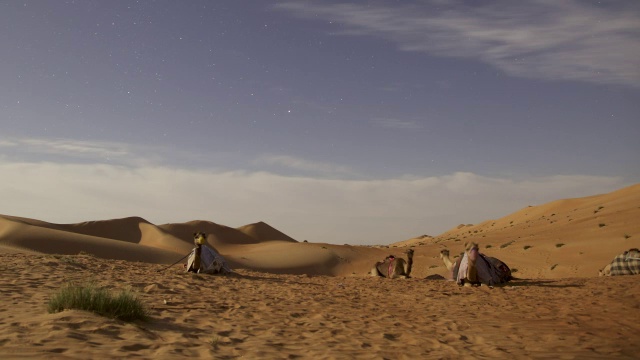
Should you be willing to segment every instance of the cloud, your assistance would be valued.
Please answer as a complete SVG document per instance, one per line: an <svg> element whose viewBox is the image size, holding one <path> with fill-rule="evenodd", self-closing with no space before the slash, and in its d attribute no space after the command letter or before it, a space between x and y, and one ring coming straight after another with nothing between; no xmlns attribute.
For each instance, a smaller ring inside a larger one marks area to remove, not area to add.
<svg viewBox="0 0 640 360"><path fill-rule="evenodd" d="M347 180L286 176L266 172L189 170L164 166L129 167L103 164L77 164L14 162L0 161L0 171L3 175L3 185L0 189L0 214L28 217L58 223L69 223L134 216L141 216L156 224L201 219L235 227L258 221L264 221L299 240L335 243L366 244L390 243L426 233L436 235L462 223L473 223L500 217L524 207L563 198L584 196L611 191L626 185L620 178L589 176L555 176L520 180L484 177L471 173L459 172L444 176L433 177L368 180Z"/></svg>
<svg viewBox="0 0 640 360"><path fill-rule="evenodd" d="M129 151L125 145L120 143L83 141L67 139L23 138L12 140L0 140L0 146L21 148L24 152L35 153L50 155L63 155L71 157L84 158L103 158L105 159L123 157L129 155Z"/></svg>
<svg viewBox="0 0 640 360"><path fill-rule="evenodd" d="M559 79L611 84L619 84L636 87L640 86L640 12L637 5L632 3L608 2L603 6L580 1L537 0L525 2L494 1L480 4L457 1L424 1L423 5L373 4L333 4L323 1L293 1L279 3L277 7L300 17L331 21L344 26L337 34L380 37L394 42L401 50L425 53L438 56L477 59L515 76L552 80Z"/></svg>
<svg viewBox="0 0 640 360"><path fill-rule="evenodd" d="M303 172L307 173L327 175L354 175L356 172L349 167L323 162L312 161L294 156L284 155L275 155L264 155L257 158L255 162L257 164L264 164L274 166L278 166Z"/></svg>

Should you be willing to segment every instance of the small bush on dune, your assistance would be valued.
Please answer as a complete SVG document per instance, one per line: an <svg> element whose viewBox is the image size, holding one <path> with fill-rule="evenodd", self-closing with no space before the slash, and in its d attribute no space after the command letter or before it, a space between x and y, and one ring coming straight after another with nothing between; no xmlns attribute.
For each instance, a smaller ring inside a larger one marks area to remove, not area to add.
<svg viewBox="0 0 640 360"><path fill-rule="evenodd" d="M48 304L48 309L49 313L53 313L62 311L66 309L74 309L88 311L104 316L124 321L144 320L148 320L148 314L142 303L136 297L132 292L124 290L115 296L110 293L108 289L98 287L94 284L82 285L78 285L71 283L60 289L50 300Z"/></svg>
<svg viewBox="0 0 640 360"><path fill-rule="evenodd" d="M500 244L500 248L505 248L514 243L513 239L512 241L510 241L501 245Z"/></svg>

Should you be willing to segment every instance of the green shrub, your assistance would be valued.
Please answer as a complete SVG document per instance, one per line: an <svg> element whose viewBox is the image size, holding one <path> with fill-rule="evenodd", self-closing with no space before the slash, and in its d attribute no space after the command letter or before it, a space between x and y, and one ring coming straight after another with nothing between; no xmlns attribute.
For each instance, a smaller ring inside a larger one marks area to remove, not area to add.
<svg viewBox="0 0 640 360"><path fill-rule="evenodd" d="M124 321L144 320L148 320L148 314L142 303L136 297L132 292L124 290L115 296L110 293L108 289L98 287L94 284L80 285L70 283L62 288L49 300L48 307L49 314L62 311L66 309L74 309L88 311L104 316Z"/></svg>

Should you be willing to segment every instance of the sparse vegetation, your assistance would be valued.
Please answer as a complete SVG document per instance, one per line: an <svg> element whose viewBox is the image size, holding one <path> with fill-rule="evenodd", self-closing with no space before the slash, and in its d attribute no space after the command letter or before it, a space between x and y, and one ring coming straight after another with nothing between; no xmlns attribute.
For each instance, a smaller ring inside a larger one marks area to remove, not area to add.
<svg viewBox="0 0 640 360"><path fill-rule="evenodd" d="M529 249L530 248L532 247L528 245L526 245L522 248L525 250Z"/></svg>
<svg viewBox="0 0 640 360"><path fill-rule="evenodd" d="M219 344L220 338L219 336L214 336L209 342L209 343L213 348L217 348L218 344Z"/></svg>
<svg viewBox="0 0 640 360"><path fill-rule="evenodd" d="M488 249L492 247L493 246L489 244L484 247L487 249Z"/></svg>
<svg viewBox="0 0 640 360"><path fill-rule="evenodd" d="M513 243L514 243L513 239L512 241L510 241L501 245L500 244L500 248L505 248Z"/></svg>
<svg viewBox="0 0 640 360"><path fill-rule="evenodd" d="M69 309L75 309L93 312L99 315L124 321L144 320L148 320L148 313L142 303L132 292L124 290L114 297L108 289L98 287L94 284L80 285L70 283L62 288L49 300L48 307L49 313L54 313Z"/></svg>
<svg viewBox="0 0 640 360"><path fill-rule="evenodd" d="M632 236L628 234L624 234L624 238L627 239L631 237Z"/></svg>
<svg viewBox="0 0 640 360"><path fill-rule="evenodd" d="M599 227L603 227L607 225L604 223L599 223L598 225Z"/></svg>
<svg viewBox="0 0 640 360"><path fill-rule="evenodd" d="M512 274L518 272L518 269L517 268L513 268L512 270L511 268L511 272Z"/></svg>
<svg viewBox="0 0 640 360"><path fill-rule="evenodd" d="M550 270L554 270L558 265L559 264L555 264L551 266Z"/></svg>
<svg viewBox="0 0 640 360"><path fill-rule="evenodd" d="M432 265L429 267L430 269L434 268L438 268L438 265Z"/></svg>
<svg viewBox="0 0 640 360"><path fill-rule="evenodd" d="M557 249L558 248L559 248L565 245L564 243L559 243L555 245Z"/></svg>

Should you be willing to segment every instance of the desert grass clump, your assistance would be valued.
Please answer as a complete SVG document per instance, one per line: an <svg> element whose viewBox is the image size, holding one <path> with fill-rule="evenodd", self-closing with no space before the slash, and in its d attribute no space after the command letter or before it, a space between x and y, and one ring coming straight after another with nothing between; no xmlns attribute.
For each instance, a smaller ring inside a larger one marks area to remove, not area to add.
<svg viewBox="0 0 640 360"><path fill-rule="evenodd" d="M532 247L528 245L526 245L522 248L525 250L529 249L530 248Z"/></svg>
<svg viewBox="0 0 640 360"><path fill-rule="evenodd" d="M559 248L565 245L564 243L559 243L555 245L558 249Z"/></svg>
<svg viewBox="0 0 640 360"><path fill-rule="evenodd" d="M603 227L607 225L604 223L599 223L598 227L599 225L599 227Z"/></svg>
<svg viewBox="0 0 640 360"><path fill-rule="evenodd" d="M48 304L48 309L49 313L54 313L69 309L83 310L93 312L99 315L128 322L136 320L148 320L148 313L142 303L131 291L124 290L115 296L107 289L99 287L94 284L79 285L70 283L60 289L53 295Z"/></svg>
<svg viewBox="0 0 640 360"><path fill-rule="evenodd" d="M500 248L505 248L510 245L514 243L513 239L512 241L510 241L501 245L500 244Z"/></svg>

